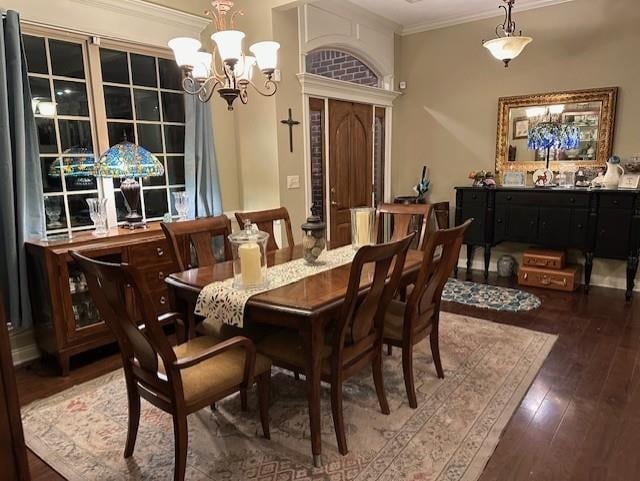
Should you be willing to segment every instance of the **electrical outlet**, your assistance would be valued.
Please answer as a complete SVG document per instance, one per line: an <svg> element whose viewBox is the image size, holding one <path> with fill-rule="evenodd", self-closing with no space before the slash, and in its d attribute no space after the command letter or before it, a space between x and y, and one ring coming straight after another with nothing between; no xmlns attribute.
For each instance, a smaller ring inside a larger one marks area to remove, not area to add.
<svg viewBox="0 0 640 481"><path fill-rule="evenodd" d="M298 175L294 175L296 176L288 176L287 179L287 188L290 189L296 189L300 188L300 180Z"/></svg>

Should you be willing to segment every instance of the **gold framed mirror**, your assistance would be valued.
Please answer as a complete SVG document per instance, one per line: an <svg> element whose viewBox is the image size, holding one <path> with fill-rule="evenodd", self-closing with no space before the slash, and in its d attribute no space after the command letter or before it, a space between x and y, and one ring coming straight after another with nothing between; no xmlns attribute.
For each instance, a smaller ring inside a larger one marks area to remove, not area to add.
<svg viewBox="0 0 640 481"><path fill-rule="evenodd" d="M506 97L499 98L496 149L496 172L503 173L509 170L532 172L549 164L549 168L554 171L604 167L612 152L618 87Z"/></svg>

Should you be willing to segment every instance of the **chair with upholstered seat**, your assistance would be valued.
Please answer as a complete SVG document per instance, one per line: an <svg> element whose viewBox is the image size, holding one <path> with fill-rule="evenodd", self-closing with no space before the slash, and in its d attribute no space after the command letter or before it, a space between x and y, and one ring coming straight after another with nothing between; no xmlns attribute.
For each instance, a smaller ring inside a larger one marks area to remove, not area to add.
<svg viewBox="0 0 640 481"><path fill-rule="evenodd" d="M342 402L342 383L368 366L372 367L375 386L381 410L385 415L390 413L384 390L382 371L382 332L384 315L391 299L397 290L403 271L407 252L414 235L401 239L392 243L361 247L356 254L349 272L349 279L344 302L334 325L332 333L325 342L322 353L323 360L321 374L322 379L331 384L331 403L335 430L340 453L344 455L348 452L344 426ZM287 369L305 372L305 356L298 333L288 330L271 335L258 343L258 350L273 359L274 363ZM362 288L369 283L371 288L365 294L361 294Z"/></svg>
<svg viewBox="0 0 640 481"><path fill-rule="evenodd" d="M223 260L231 260L232 256L230 244L228 237L231 233L231 220L224 215L219 216L199 218L198 219L160 224L170 245L173 257L177 264L180 272L196 267L205 267L216 263L215 253L213 249L213 241L217 236L222 237L222 243L224 250ZM191 258L195 256L195 264Z"/></svg>
<svg viewBox="0 0 640 481"><path fill-rule="evenodd" d="M247 212L236 212L235 215L240 228L244 226L246 221L257 225L258 229L269 234L267 246L267 251L272 251L280 249L274 237L274 223L277 221L284 221L285 225L285 230L288 246L293 247L294 241L289 213L285 207L279 208L261 211Z"/></svg>
<svg viewBox="0 0 640 481"><path fill-rule="evenodd" d="M431 230L432 212L432 206L428 204L392 204L380 203L376 210L376 216L375 229L377 242L383 242L385 221L387 218L391 220L392 229L390 241L400 240L412 232L416 231L417 249L424 249L425 242ZM419 224L419 228L414 231L414 219L418 218Z"/></svg>
<svg viewBox="0 0 640 481"><path fill-rule="evenodd" d="M144 276L135 268L126 264L115 264L96 261L83 256L76 252L70 253L85 274L90 293L107 325L116 337L121 351L128 398L129 416L128 431L124 455L127 459L133 454L139 423L142 398L173 416L175 444L175 481L182 481L185 476L188 440L187 416L257 382L260 417L265 438L269 438L268 412L271 360L256 353L254 342L244 337L237 337L221 342L215 337L206 336L172 347L162 328L162 324L171 321L180 323L179 314L169 313L157 319L151 295ZM129 289L143 315L144 325L139 327L126 308L125 293Z"/></svg>
<svg viewBox="0 0 640 481"><path fill-rule="evenodd" d="M439 316L442 291L457 261L465 232L471 223L472 218L459 227L445 230L438 230L430 234L425 246L422 264L416 281L405 302L396 299L390 302L385 318L384 329L384 343L390 346L402 347L403 372L409 404L413 408L417 408L413 371L413 346L429 336L432 354L438 377L444 378L439 349Z"/></svg>

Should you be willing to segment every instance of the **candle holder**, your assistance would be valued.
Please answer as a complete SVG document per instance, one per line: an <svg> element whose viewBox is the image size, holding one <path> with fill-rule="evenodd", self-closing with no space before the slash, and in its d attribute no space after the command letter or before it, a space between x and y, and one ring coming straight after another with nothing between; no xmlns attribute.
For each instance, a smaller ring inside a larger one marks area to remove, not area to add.
<svg viewBox="0 0 640 481"><path fill-rule="evenodd" d="M302 224L303 238L302 242L303 250L303 257L307 264L315 264L318 258L325 248L326 246L326 223L322 221L322 220L314 206L312 206L311 211L312 215L308 218L306 223Z"/></svg>
<svg viewBox="0 0 640 481"><path fill-rule="evenodd" d="M352 247L353 245L354 250L366 245L370 245L374 242L372 241L375 222L375 209L368 207L360 207L351 209Z"/></svg>
<svg viewBox="0 0 640 481"><path fill-rule="evenodd" d="M256 226L246 222L243 230L228 236L231 244L233 256L233 272L234 276L233 287L240 289L252 289L265 287L268 283L267 276L267 259L266 254L267 242L269 238L269 234L258 230Z"/></svg>

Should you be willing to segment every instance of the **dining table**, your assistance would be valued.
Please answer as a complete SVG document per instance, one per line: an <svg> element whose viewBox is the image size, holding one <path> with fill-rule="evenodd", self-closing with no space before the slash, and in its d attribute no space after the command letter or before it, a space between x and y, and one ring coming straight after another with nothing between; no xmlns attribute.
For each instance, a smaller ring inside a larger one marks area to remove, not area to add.
<svg viewBox="0 0 640 481"><path fill-rule="evenodd" d="M343 265L308 276L292 283L256 294L249 298L244 309L245 325L255 324L294 329L299 332L306 357L305 371L313 462L316 467L322 466L321 419L321 379L322 351L325 341L325 331L332 320L337 317L343 304L348 285L351 263ZM179 312L188 313L187 336L192 336L198 319L193 313L200 293L209 284L233 278L233 261L223 261L209 266L196 268L172 274L166 278L174 308ZM408 250L402 276L402 284L406 285L414 282L423 259L423 252L416 250ZM302 247L298 245L267 253L267 266L272 267L302 258ZM360 295L365 295L369 288L371 275L365 266L361 279Z"/></svg>

